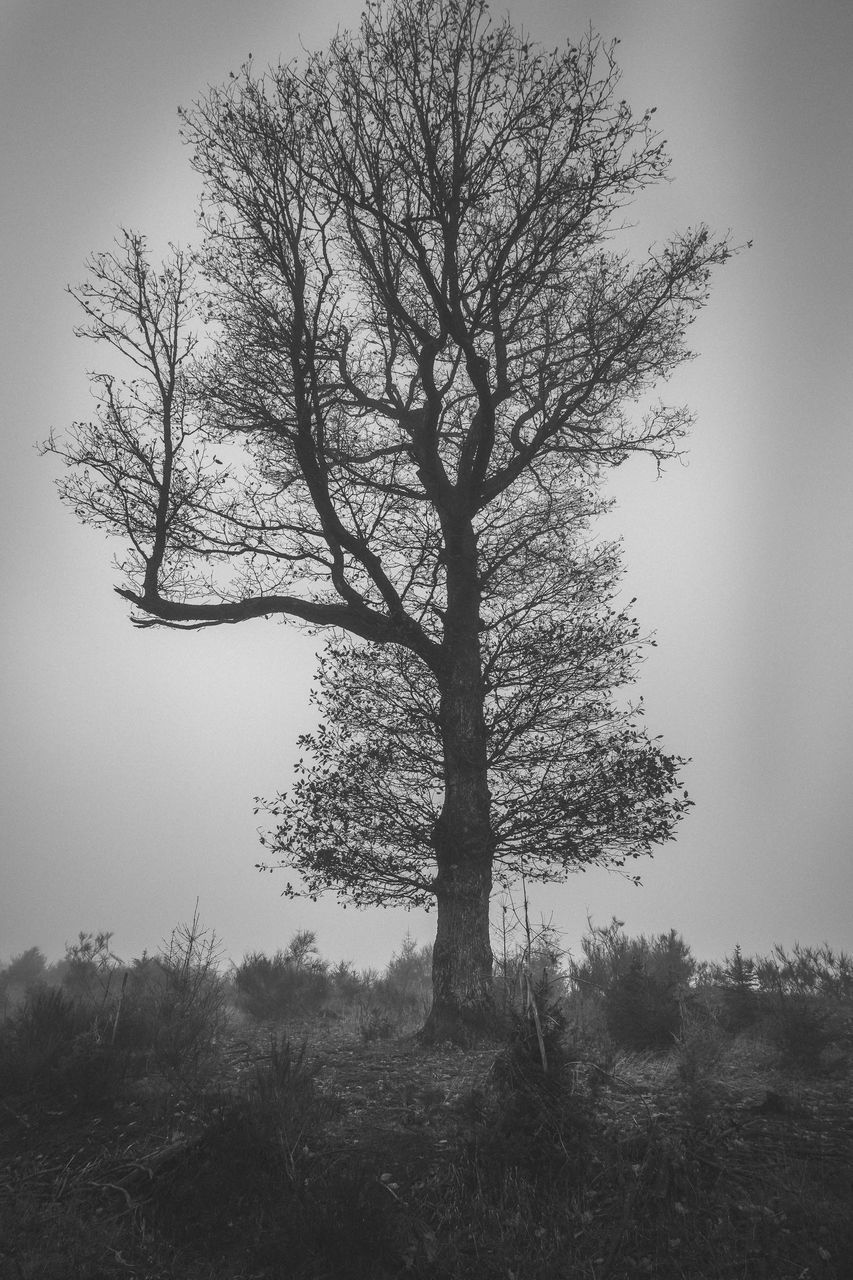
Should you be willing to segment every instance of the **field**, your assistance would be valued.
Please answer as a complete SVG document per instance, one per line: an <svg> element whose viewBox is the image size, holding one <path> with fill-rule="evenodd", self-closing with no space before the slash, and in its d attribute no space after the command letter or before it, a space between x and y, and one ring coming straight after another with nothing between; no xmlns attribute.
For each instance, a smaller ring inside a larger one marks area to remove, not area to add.
<svg viewBox="0 0 853 1280"><path fill-rule="evenodd" d="M600 930L579 966L550 972L529 955L500 971L505 1018L500 1036L487 1046L423 1048L415 1033L422 1010L425 953L406 943L383 978L326 967L309 945L300 957L246 958L243 984L220 974L191 929L175 952L159 957L156 982L110 962L101 940L83 937L76 993L66 967L60 986L40 983L14 1008L0 1034L0 1275L11 1280L340 1280L404 1276L452 1280L622 1280L638 1276L699 1280L846 1280L853 1277L853 1114L851 1110L850 1009L843 962L818 982L816 957L797 987L777 956L775 977L736 953L725 969L696 968L680 939L628 940ZM690 983L661 983L661 957L678 952ZM607 960L611 983L588 987ZM93 979L105 995L93 1012Z"/></svg>

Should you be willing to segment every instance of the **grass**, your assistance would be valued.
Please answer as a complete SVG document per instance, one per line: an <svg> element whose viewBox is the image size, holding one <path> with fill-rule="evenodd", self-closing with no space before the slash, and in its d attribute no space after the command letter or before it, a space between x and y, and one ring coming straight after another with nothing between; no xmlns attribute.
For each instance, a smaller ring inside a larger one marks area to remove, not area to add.
<svg viewBox="0 0 853 1280"><path fill-rule="evenodd" d="M666 1049L619 1049L590 1004L538 994L537 1019L517 1011L504 1044L470 1051L418 1044L412 1011L357 990L349 1007L262 1025L233 1011L225 1022L219 987L175 963L138 1009L129 983L121 1011L37 992L0 1033L0 1278L7 1280L386 1280L631 1280L853 1280L853 1123L849 1009L833 997L797 992L757 1002L751 1024L734 1030L707 1005L684 1008L678 1033Z"/></svg>
<svg viewBox="0 0 853 1280"><path fill-rule="evenodd" d="M534 1058L520 1064L516 1051L420 1051L411 1039L376 1040L318 1024L313 1039L298 1049L288 1040L229 1042L216 1084L179 1097L164 1079L131 1081L107 1109L25 1094L5 1098L0 1125L4 1149L0 1274L20 1280L111 1280L114 1276L183 1280L405 1276L614 1280L630 1276L834 1280L853 1276L850 1080L847 1076L811 1078L791 1074L761 1040L684 1043L665 1053L623 1054L609 1070L565 1052L558 1071L545 1078Z"/></svg>

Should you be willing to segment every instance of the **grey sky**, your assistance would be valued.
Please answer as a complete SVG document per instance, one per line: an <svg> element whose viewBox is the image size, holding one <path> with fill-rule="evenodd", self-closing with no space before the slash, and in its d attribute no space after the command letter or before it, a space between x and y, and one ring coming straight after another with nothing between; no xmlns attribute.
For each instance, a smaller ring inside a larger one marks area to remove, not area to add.
<svg viewBox="0 0 853 1280"><path fill-rule="evenodd" d="M593 26L605 36L620 35L625 95L638 110L652 104L673 155L673 179L635 209L641 244L699 219L756 246L721 272L692 340L700 355L666 392L698 412L687 467L671 466L659 482L642 462L625 467L613 481L620 505L606 528L625 534L628 591L644 625L658 635L641 680L650 726L672 750L693 756L688 785L697 803L677 839L644 864L641 891L604 872L587 873L534 899L575 944L589 913L603 923L615 912L632 932L679 928L701 956L720 956L738 941L750 952L801 939L853 948L851 837L853 826L853 576L853 434L850 430L853 272L853 8L843 0L645 0L533 0L517 11L533 37L549 44ZM258 876L253 797L287 786L297 734L309 725L310 644L294 630L261 622L193 635L134 631L112 590L111 547L61 510L51 486L52 465L34 455L33 442L91 412L85 371L100 355L72 337L75 309L62 287L82 278L85 255L109 245L120 224L146 232L155 248L195 238L195 185L177 130L176 110L253 53L259 66L325 42L336 26L356 23L359 5L210 0L8 0L0 5L2 313L2 718L0 960L36 943L55 957L79 929L113 929L116 951L127 957L152 947L199 904L232 955L282 946L297 927L316 928L324 953L379 965L409 928L423 942L433 927L421 914L361 912L283 901L275 878Z"/></svg>

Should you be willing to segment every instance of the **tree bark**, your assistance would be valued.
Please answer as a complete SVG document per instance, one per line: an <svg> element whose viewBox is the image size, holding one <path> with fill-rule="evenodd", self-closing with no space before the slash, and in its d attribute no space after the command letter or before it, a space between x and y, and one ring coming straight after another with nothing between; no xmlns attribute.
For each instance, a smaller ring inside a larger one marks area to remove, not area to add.
<svg viewBox="0 0 853 1280"><path fill-rule="evenodd" d="M433 1001L423 1032L426 1041L450 1041L466 1046L495 1034L496 1022L492 976L493 958L491 949L489 914L492 879L490 858L477 864L452 855L440 862L437 890L437 926L433 954Z"/></svg>
<svg viewBox="0 0 853 1280"><path fill-rule="evenodd" d="M440 712L444 758L445 792L442 810L432 834L437 866L436 882L437 928L433 954L433 1003L423 1034L427 1040L449 1040L466 1045L493 1032L495 1020L489 916L493 858L481 652L476 537L470 525L446 538L448 596L440 678Z"/></svg>

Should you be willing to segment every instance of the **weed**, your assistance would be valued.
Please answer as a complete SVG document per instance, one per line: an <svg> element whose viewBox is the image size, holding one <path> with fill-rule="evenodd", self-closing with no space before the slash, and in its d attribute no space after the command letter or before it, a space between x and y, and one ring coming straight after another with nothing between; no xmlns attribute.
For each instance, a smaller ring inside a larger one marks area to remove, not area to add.
<svg viewBox="0 0 853 1280"><path fill-rule="evenodd" d="M356 1023L360 1037L365 1044L390 1039L398 1029L400 1019L395 1017L378 1003L359 1003L357 1012Z"/></svg>

